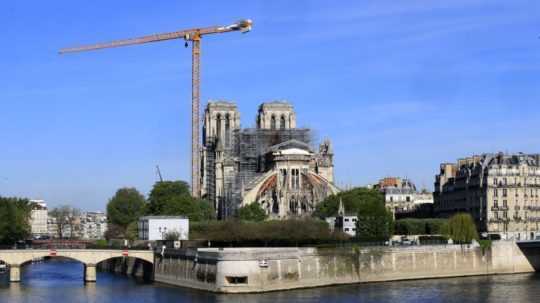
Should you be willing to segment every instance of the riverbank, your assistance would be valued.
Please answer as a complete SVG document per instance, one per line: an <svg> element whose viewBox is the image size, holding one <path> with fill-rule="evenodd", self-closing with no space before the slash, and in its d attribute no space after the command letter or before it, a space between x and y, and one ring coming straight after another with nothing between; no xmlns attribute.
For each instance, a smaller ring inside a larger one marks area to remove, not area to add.
<svg viewBox="0 0 540 303"><path fill-rule="evenodd" d="M97 283L83 283L83 264L76 262L58 262L53 259L42 263L28 264L22 272L23 276L21 283L10 283L7 277L0 275L0 302L18 303L37 302L45 303L72 302L128 303L136 302L155 303L169 302L276 303L302 302L307 303L383 303L387 302L416 303L448 302L473 303L529 302L540 295L540 274L495 275L459 278L416 280L393 282L371 283L293 290L285 292L274 292L250 294L220 294L171 286L160 283L142 283L138 280L104 272L98 272Z"/></svg>
<svg viewBox="0 0 540 303"><path fill-rule="evenodd" d="M419 279L534 272L534 264L538 258L525 255L514 242L495 242L492 246L484 251L479 247L468 247L457 245L422 246L400 247L340 248L235 248L213 249L208 248L173 250L168 250L163 259L157 258L154 269L154 280L163 283L221 293L239 293L262 292L344 284Z"/></svg>

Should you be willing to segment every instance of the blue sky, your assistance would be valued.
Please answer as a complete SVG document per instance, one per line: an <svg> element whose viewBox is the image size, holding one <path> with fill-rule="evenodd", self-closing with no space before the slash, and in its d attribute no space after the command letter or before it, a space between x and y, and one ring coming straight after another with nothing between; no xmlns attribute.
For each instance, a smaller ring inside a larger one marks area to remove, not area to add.
<svg viewBox="0 0 540 303"><path fill-rule="evenodd" d="M449 1L253 1L3 1L0 5L0 25L2 40L0 51L0 195L44 198L51 206L69 203L88 210L101 210L118 187L133 186L147 194L156 179L155 165L159 164L165 178L189 180L191 54L181 40L61 56L56 52L63 47L210 25L225 25L241 18L254 19L253 31L245 35L234 33L204 38L202 49L202 100L226 99L238 102L244 127L253 126L258 103L273 99L289 99L296 108L299 126L314 127L319 138L330 137L334 142L337 185L363 185L391 175L411 177L419 186L431 187L440 163L482 152L539 152L538 122L540 118L540 1L453 0Z"/></svg>

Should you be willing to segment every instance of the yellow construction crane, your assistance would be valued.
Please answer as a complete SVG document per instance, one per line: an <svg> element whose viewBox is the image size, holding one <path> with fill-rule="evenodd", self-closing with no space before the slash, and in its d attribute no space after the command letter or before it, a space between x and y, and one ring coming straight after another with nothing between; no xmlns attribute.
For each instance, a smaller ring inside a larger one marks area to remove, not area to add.
<svg viewBox="0 0 540 303"><path fill-rule="evenodd" d="M203 35L224 33L234 31L239 31L243 33L250 32L253 22L249 19L244 19L227 26L215 26L183 30L174 32L150 35L137 38L133 38L77 47L60 49L60 54L102 49L141 44L176 39L185 39L187 48L188 42L192 42L192 156L191 154L192 169L191 176L192 194L195 198L200 196L200 180L199 176L200 170L199 147L199 131L200 83L200 42Z"/></svg>

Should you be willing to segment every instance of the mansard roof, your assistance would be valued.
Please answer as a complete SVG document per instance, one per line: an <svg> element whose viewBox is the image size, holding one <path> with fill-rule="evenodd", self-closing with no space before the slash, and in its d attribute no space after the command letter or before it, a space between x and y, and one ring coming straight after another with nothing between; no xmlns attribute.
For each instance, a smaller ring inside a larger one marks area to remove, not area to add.
<svg viewBox="0 0 540 303"><path fill-rule="evenodd" d="M484 169L493 165L519 165L540 166L540 154L526 154L522 153L512 154L507 154L500 152L502 153L487 153L480 156L475 156L464 159L460 159L458 162L461 168L468 167L474 167L477 165L481 166Z"/></svg>

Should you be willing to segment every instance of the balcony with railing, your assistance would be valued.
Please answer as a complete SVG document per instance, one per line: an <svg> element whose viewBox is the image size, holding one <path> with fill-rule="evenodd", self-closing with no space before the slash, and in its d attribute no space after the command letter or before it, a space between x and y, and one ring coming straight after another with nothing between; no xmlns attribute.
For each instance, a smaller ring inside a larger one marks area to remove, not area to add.
<svg viewBox="0 0 540 303"><path fill-rule="evenodd" d="M503 218L491 218L487 221L490 223L501 223L503 222L502 219Z"/></svg>

